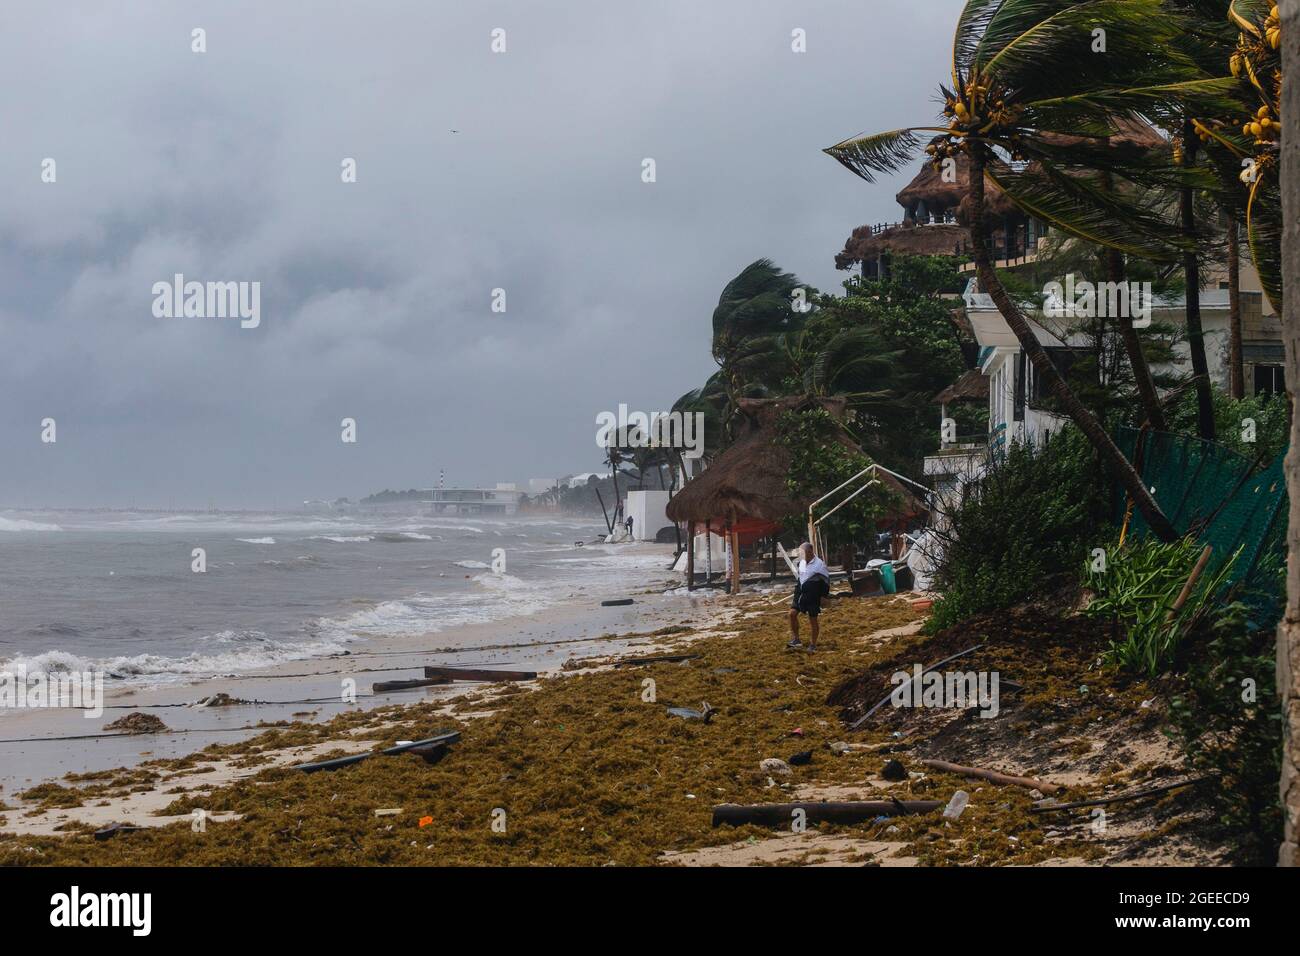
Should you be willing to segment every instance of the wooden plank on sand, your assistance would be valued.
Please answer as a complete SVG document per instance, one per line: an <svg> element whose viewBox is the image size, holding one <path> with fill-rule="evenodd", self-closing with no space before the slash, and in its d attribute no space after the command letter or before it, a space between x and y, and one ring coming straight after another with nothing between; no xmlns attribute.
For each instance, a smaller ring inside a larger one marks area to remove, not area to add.
<svg viewBox="0 0 1300 956"><path fill-rule="evenodd" d="M378 693L415 689L429 686L449 684L453 681L447 677L427 677L423 679L397 680L393 681L379 682L372 685L372 693Z"/></svg>
<svg viewBox="0 0 1300 956"><path fill-rule="evenodd" d="M444 678L449 681L453 680L491 682L502 681L524 681L536 679L538 675L536 671L520 671L485 669L466 668L450 666L424 666L425 678Z"/></svg>

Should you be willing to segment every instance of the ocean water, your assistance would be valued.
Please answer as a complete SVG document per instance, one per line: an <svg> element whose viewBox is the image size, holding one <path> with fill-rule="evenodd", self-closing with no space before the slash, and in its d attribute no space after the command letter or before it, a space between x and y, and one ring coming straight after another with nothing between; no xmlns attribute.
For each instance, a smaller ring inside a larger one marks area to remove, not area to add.
<svg viewBox="0 0 1300 956"><path fill-rule="evenodd" d="M95 667L126 681L150 683L232 674L272 663L337 653L379 636L417 636L539 611L574 598L620 597L669 563L662 549L631 545L574 545L604 533L600 519L451 517L278 514L257 515L54 512L0 512L0 667L25 666L29 673ZM191 571L192 548L206 549L207 573ZM493 550L505 549L505 573L492 571Z"/></svg>

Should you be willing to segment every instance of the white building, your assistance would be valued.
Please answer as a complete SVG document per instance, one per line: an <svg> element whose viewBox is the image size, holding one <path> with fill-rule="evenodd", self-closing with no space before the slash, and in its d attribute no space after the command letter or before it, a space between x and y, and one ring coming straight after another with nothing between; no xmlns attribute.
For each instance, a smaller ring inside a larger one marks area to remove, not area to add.
<svg viewBox="0 0 1300 956"><path fill-rule="evenodd" d="M965 485L983 472L990 454L997 454L1013 442L1037 444L1068 420L1041 407L1044 390L1016 337L987 293L979 292L977 280L972 277L963 296L965 317L979 350L974 371L987 381L988 431L984 441L956 441L947 433L939 451L925 459L924 472L934 480L936 491L955 506ZM1242 261L1240 274L1244 379L1246 394L1276 393L1284 390L1282 375L1284 359L1280 321L1268 305L1251 262ZM1228 381L1229 304L1226 275L1213 274L1199 298L1209 378L1226 389ZM1039 315L1029 321L1036 338L1054 360L1064 362L1077 350L1091 347L1090 337L1077 330L1080 318ZM1169 300L1154 300L1150 324L1177 328L1181 340L1174 343L1175 363L1152 364L1153 373L1172 372L1184 374L1190 370L1190 348L1185 339L1186 316L1184 296ZM941 410L941 421L948 418L946 404Z"/></svg>

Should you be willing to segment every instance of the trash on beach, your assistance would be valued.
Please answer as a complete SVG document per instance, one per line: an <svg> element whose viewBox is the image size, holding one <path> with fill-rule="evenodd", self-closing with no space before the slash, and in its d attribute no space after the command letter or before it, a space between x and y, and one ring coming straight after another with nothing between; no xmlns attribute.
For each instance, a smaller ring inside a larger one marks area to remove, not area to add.
<svg viewBox="0 0 1300 956"><path fill-rule="evenodd" d="M791 768L785 761L778 758L766 758L760 761L760 770L770 774L775 774L783 776L788 776L792 774Z"/></svg>
<svg viewBox="0 0 1300 956"><path fill-rule="evenodd" d="M955 820L959 818L968 805L969 801L969 796L964 790L958 790L953 795L943 812L942 816L946 819Z"/></svg>
<svg viewBox="0 0 1300 956"><path fill-rule="evenodd" d="M121 823L114 823L109 826L94 833L94 839L98 841L102 841L110 839L116 836L120 833L137 831L146 829L146 827Z"/></svg>
<svg viewBox="0 0 1300 956"><path fill-rule="evenodd" d="M161 719L155 715L145 713L137 711L104 725L103 730L123 732L129 734L146 734L167 732L170 730Z"/></svg>
<svg viewBox="0 0 1300 956"><path fill-rule="evenodd" d="M802 810L808 823L823 822L851 824L875 820L880 817L886 817L927 813L937 810L942 806L941 801L890 801L814 802L746 805L726 804L714 806L711 824L715 827L724 824L734 826L753 824L775 827L789 826L795 810Z"/></svg>
<svg viewBox="0 0 1300 956"><path fill-rule="evenodd" d="M417 825L421 828L432 824L435 819L431 816L425 816L420 818Z"/></svg>
<svg viewBox="0 0 1300 956"><path fill-rule="evenodd" d="M908 779L908 774L902 763L895 759L890 759L885 762L881 771L881 776L884 780L894 782L900 781Z"/></svg>
<svg viewBox="0 0 1300 956"><path fill-rule="evenodd" d="M385 808L381 809L374 809L374 817L384 817L400 815L404 810L401 808Z"/></svg>
<svg viewBox="0 0 1300 956"><path fill-rule="evenodd" d="M379 682L372 685L372 693L382 693L392 691L398 691L421 688L431 686L448 684L452 682L450 678L441 677L429 678L420 679L402 680Z"/></svg>
<svg viewBox="0 0 1300 956"><path fill-rule="evenodd" d="M632 605L635 601L630 598L625 598L623 599L619 599L605 600L601 602L601 607L621 606Z"/></svg>
<svg viewBox="0 0 1300 956"><path fill-rule="evenodd" d="M806 750L794 754L788 758L788 764L792 766L800 766L812 763L813 754L811 750Z"/></svg>
<svg viewBox="0 0 1300 956"><path fill-rule="evenodd" d="M697 711L689 708L681 707L671 707L667 708L667 712L671 715L683 718L689 720L700 720L707 724L709 723L716 712L716 709L711 707L707 702L703 702L701 710Z"/></svg>
<svg viewBox="0 0 1300 956"><path fill-rule="evenodd" d="M450 666L424 666L425 678L444 678L448 681L458 680L483 682L512 681L524 681L536 679L538 675L536 671L523 671L465 668Z"/></svg>
<svg viewBox="0 0 1300 956"><path fill-rule="evenodd" d="M372 751L328 760L296 765L292 768L308 773L323 770L333 770L359 763L376 755L392 755L413 752L425 757L426 761L437 762L429 759L433 751L445 751L447 746L460 740L460 732L454 731L434 737L416 741L408 745L399 745L379 751ZM436 759L442 759L440 754Z"/></svg>
<svg viewBox="0 0 1300 956"><path fill-rule="evenodd" d="M190 705L197 708L233 706L248 705L256 702L232 697L228 693L220 692L210 696L202 698Z"/></svg>

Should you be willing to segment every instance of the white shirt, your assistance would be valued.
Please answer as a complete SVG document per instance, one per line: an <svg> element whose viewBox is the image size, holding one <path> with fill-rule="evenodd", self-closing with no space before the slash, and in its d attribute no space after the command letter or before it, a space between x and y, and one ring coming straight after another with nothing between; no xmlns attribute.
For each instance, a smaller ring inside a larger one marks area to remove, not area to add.
<svg viewBox="0 0 1300 956"><path fill-rule="evenodd" d="M811 578L815 576L822 576L829 582L830 578L829 571L823 560L815 556L811 562L800 559L797 567L798 571L798 580L800 584L804 584Z"/></svg>

